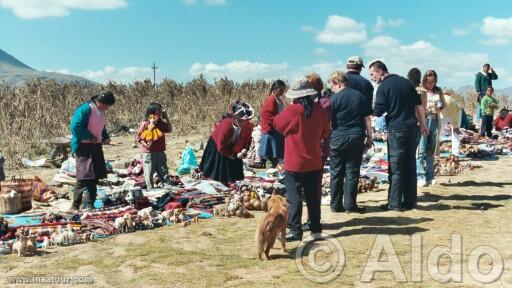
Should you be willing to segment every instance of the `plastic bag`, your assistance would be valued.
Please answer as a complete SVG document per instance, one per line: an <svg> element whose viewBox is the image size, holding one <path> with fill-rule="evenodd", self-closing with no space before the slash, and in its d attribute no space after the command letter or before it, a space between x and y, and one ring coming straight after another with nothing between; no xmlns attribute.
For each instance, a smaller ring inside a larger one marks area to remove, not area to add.
<svg viewBox="0 0 512 288"><path fill-rule="evenodd" d="M182 155L181 164L177 171L178 174L181 175L190 173L192 169L198 167L197 161L191 145L189 144L185 149Z"/></svg>

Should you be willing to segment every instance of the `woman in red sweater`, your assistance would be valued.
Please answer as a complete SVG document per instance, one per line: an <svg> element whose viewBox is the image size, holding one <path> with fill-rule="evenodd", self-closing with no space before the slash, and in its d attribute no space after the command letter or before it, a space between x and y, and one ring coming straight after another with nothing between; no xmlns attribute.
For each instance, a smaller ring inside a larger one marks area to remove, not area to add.
<svg viewBox="0 0 512 288"><path fill-rule="evenodd" d="M499 114L494 121L494 124L496 131L500 131L505 129L512 128L512 114L509 114L509 110L507 108L503 108L500 112Z"/></svg>
<svg viewBox="0 0 512 288"><path fill-rule="evenodd" d="M244 179L243 164L242 160L245 156L251 142L251 136L254 125L249 120L255 115L252 107L247 103L239 101L230 104L229 110L225 118L218 122L213 131L209 139L202 157L199 167L205 177L225 184L229 184Z"/></svg>
<svg viewBox="0 0 512 288"><path fill-rule="evenodd" d="M322 140L328 137L330 133L330 124L326 113L319 103L313 102L318 93L310 85L307 78L303 77L295 82L287 92L286 97L293 100L293 104L289 105L285 110L274 118L274 128L285 136L285 146L284 161L286 194L290 207L288 213L288 225L290 229L286 236L286 241L301 241L303 232L301 223L302 213L302 199L304 194L307 207L311 233L315 235L322 232L320 221L320 209L321 201L317 194L323 170L322 154L320 145Z"/></svg>
<svg viewBox="0 0 512 288"><path fill-rule="evenodd" d="M266 160L270 160L272 164L272 168L276 167L279 161L283 159L284 151L284 136L276 131L273 126L273 118L283 110L284 106L283 102L281 98L286 88L286 84L281 80L276 80L272 85L269 95L266 99L261 109L260 114L261 132L262 132L258 154L265 165Z"/></svg>

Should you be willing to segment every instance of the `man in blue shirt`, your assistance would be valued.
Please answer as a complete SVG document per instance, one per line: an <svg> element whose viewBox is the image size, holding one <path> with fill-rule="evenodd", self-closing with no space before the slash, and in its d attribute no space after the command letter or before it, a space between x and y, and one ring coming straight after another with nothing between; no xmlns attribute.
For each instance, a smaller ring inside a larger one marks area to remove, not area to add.
<svg viewBox="0 0 512 288"><path fill-rule="evenodd" d="M372 83L367 79L360 75L361 72L364 65L362 57L358 56L352 56L347 59L346 67L347 69L346 76L348 80L348 87L358 91L364 95L367 103L372 110L373 104L372 106L373 100L373 95L374 89Z"/></svg>
<svg viewBox="0 0 512 288"><path fill-rule="evenodd" d="M389 132L388 138L389 182L388 203L380 207L385 210L394 210L411 209L415 208L417 204L416 151L419 136L418 123L419 120L421 133L428 135L429 131L425 124L425 120L424 109L421 103L420 97L411 83L407 79L397 75L389 73L385 64L381 61L375 61L370 64L370 75L372 80L379 83L376 95L374 110L376 116L380 116L387 112L386 121ZM415 118L417 113L419 119Z"/></svg>

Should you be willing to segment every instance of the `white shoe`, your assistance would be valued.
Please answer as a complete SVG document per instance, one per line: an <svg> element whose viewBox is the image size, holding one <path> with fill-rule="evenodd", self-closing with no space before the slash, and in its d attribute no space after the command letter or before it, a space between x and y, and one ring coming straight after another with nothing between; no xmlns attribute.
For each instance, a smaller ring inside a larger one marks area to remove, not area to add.
<svg viewBox="0 0 512 288"><path fill-rule="evenodd" d="M434 179L433 179L427 184L432 185L436 185L437 183L438 182Z"/></svg>
<svg viewBox="0 0 512 288"><path fill-rule="evenodd" d="M419 179L418 181L417 179L417 187L425 187L427 186L427 182L423 179Z"/></svg>

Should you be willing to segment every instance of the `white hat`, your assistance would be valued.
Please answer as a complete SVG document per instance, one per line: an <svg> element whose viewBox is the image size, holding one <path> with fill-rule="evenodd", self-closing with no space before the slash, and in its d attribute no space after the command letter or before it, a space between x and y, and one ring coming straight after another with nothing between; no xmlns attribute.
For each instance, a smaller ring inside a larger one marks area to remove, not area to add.
<svg viewBox="0 0 512 288"><path fill-rule="evenodd" d="M292 99L302 98L303 97L315 95L319 92L312 88L307 78L306 77L302 77L298 79L290 86L290 87L286 93L286 97Z"/></svg>
<svg viewBox="0 0 512 288"><path fill-rule="evenodd" d="M253 108L247 103L239 100L234 102L231 105L232 112L234 116L240 119L244 120L248 120L254 117L254 112Z"/></svg>

